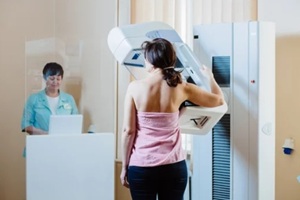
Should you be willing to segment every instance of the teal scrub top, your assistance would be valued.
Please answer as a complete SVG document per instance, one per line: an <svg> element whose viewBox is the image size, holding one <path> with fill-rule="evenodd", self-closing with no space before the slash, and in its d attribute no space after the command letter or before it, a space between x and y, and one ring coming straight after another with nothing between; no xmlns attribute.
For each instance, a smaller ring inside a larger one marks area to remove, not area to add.
<svg viewBox="0 0 300 200"><path fill-rule="evenodd" d="M22 119L21 126L22 131L24 132L26 127L31 126L41 129L45 131L48 131L49 127L49 123L50 115L52 114L47 99L45 90L30 95L24 107ZM59 94L59 100L58 105L56 109L56 115L78 114L78 110L74 99L73 96L62 91L60 91Z"/></svg>

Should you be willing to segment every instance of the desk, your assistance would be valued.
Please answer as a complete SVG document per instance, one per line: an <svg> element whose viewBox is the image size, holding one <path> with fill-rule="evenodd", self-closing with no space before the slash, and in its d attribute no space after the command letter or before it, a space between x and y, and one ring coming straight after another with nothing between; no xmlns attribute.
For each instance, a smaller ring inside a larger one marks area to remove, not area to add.
<svg viewBox="0 0 300 200"><path fill-rule="evenodd" d="M114 185L115 135L112 133L94 133L95 134L67 135L61 135L27 136L26 141L27 150L26 163L26 190L27 200L114 200Z"/></svg>

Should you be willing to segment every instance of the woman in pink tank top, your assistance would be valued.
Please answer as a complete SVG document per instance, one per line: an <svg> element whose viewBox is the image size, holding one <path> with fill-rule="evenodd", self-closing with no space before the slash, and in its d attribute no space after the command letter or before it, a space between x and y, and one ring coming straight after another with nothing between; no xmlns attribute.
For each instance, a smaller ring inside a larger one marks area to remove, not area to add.
<svg viewBox="0 0 300 200"><path fill-rule="evenodd" d="M156 200L158 196L158 200L182 200L187 182L187 169L185 161L185 155L182 148L180 131L178 123L179 115L179 109L183 102L189 101L197 105L208 107L215 107L223 104L224 100L222 92L215 80L211 71L204 66L200 68L210 83L211 92L206 91L191 83L188 83L182 80L180 72L174 69L176 58L176 53L171 43L165 39L157 38L151 41L145 41L142 45L144 52L145 62L145 66L149 74L147 78L133 81L129 84L125 98L122 140L122 171L120 177L122 184L126 187L130 188L131 195L133 200Z"/></svg>

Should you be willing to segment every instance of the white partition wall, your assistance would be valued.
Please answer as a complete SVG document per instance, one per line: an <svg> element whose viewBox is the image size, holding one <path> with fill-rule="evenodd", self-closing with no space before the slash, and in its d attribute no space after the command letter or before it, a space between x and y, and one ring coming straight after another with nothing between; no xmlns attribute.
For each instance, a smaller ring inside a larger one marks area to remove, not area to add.
<svg viewBox="0 0 300 200"><path fill-rule="evenodd" d="M48 136L50 135L40 136L27 136L26 141L27 154L26 157L26 182L27 200L114 200L114 178L115 138L114 133L95 133L97 134L66 135Z"/></svg>

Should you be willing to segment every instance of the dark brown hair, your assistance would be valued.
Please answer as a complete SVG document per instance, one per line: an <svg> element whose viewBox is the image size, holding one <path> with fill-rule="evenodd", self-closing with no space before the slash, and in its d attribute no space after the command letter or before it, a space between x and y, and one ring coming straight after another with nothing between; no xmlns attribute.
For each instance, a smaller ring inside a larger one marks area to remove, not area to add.
<svg viewBox="0 0 300 200"><path fill-rule="evenodd" d="M146 60L154 66L154 68L159 68L163 70L163 76L164 80L166 80L168 85L171 87L175 87L180 83L182 83L181 72L175 70L174 67L177 57L176 58L176 53L174 49L172 44L167 40L162 38L157 38L150 41L146 41L142 44L142 48L144 52L144 56Z"/></svg>
<svg viewBox="0 0 300 200"><path fill-rule="evenodd" d="M61 65L55 62L50 62L46 64L43 69L43 76L45 80L46 80L48 76L60 75L61 77L62 78L63 78L64 72L64 71Z"/></svg>

